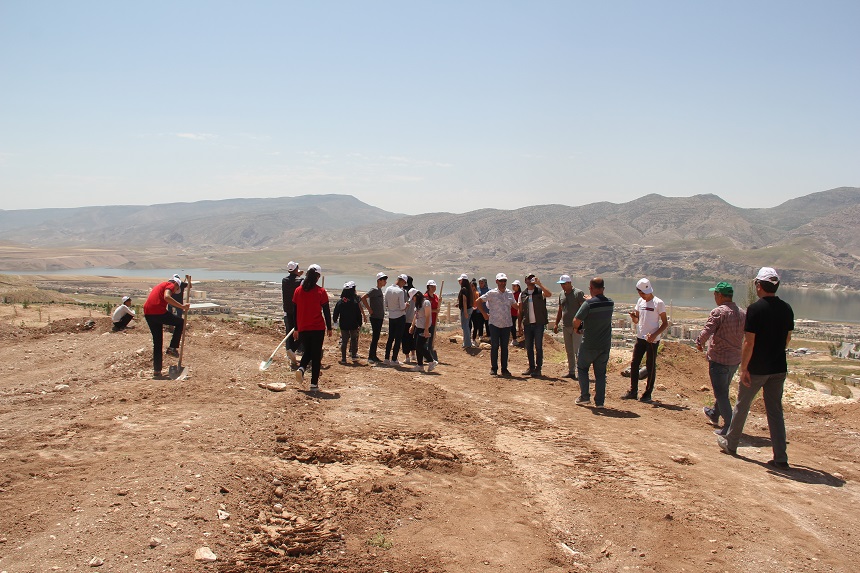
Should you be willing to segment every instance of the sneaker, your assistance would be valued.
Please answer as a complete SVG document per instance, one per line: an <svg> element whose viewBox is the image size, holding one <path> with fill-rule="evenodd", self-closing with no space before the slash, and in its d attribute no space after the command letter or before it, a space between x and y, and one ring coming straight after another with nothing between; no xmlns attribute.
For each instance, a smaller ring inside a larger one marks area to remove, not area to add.
<svg viewBox="0 0 860 573"><path fill-rule="evenodd" d="M713 431L714 434L718 436L725 436L727 432L722 429L717 429Z"/></svg>
<svg viewBox="0 0 860 573"><path fill-rule="evenodd" d="M542 372L540 368L533 370L531 374L531 377L535 377L538 378L542 377Z"/></svg>
<svg viewBox="0 0 860 573"><path fill-rule="evenodd" d="M621 399L628 400L636 400L637 398L637 393L631 390L621 396Z"/></svg>
<svg viewBox="0 0 860 573"><path fill-rule="evenodd" d="M717 441L720 448L723 452L732 455L737 455L737 450L730 448L726 437L722 436L717 436Z"/></svg>
<svg viewBox="0 0 860 573"><path fill-rule="evenodd" d="M405 359L405 364L411 364L412 362L411 356L409 355L407 355Z"/></svg>
<svg viewBox="0 0 860 573"><path fill-rule="evenodd" d="M790 469L790 466L788 462L783 461L769 460L766 465L779 469Z"/></svg>
<svg viewBox="0 0 860 573"><path fill-rule="evenodd" d="M650 403L653 401L651 396L649 395L644 395L638 400L641 402L646 403Z"/></svg>
<svg viewBox="0 0 860 573"><path fill-rule="evenodd" d="M304 372L305 372L303 368L299 367L295 372L296 381L300 383L304 382L303 381Z"/></svg>
<svg viewBox="0 0 860 573"><path fill-rule="evenodd" d="M391 360L387 358L385 360L384 358L383 364L387 366L391 365Z"/></svg>
<svg viewBox="0 0 860 573"><path fill-rule="evenodd" d="M706 406L702 408L704 414L708 419L711 424L715 426L718 425L719 420L719 416L716 416L713 408Z"/></svg>
<svg viewBox="0 0 860 573"><path fill-rule="evenodd" d="M434 370L435 368L439 363L436 359L428 364L427 371L429 372Z"/></svg>
<svg viewBox="0 0 860 573"><path fill-rule="evenodd" d="M352 361L359 361L360 359L358 355L351 355L351 357L350 357Z"/></svg>
<svg viewBox="0 0 860 573"><path fill-rule="evenodd" d="M296 363L297 361L296 355L294 351L290 349L286 349L286 355L291 362L292 363Z"/></svg>
<svg viewBox="0 0 860 573"><path fill-rule="evenodd" d="M497 370L493 370L491 369L489 373L492 376L498 376L498 374Z"/></svg>
<svg viewBox="0 0 860 573"><path fill-rule="evenodd" d="M401 366L401 363L397 360L390 360L388 363L390 366L397 367Z"/></svg>
<svg viewBox="0 0 860 573"><path fill-rule="evenodd" d="M416 372L423 372L424 370L424 366L422 365L416 365L409 369L409 371Z"/></svg>
<svg viewBox="0 0 860 573"><path fill-rule="evenodd" d="M164 354L166 354L170 356L178 357L179 353L178 349L172 347L168 347Z"/></svg>
<svg viewBox="0 0 860 573"><path fill-rule="evenodd" d="M507 377L512 377L512 375L510 371L506 369L503 369L502 372L502 376Z"/></svg>
<svg viewBox="0 0 860 573"><path fill-rule="evenodd" d="M310 392L318 392L319 390L319 386L316 384L311 384L309 388Z"/></svg>
<svg viewBox="0 0 860 573"><path fill-rule="evenodd" d="M347 362L346 358L343 358L338 361L341 364L346 365L347 363Z"/></svg>
<svg viewBox="0 0 860 573"><path fill-rule="evenodd" d="M160 371L156 371L158 372L153 372L153 376L152 379L155 380L165 380L169 378L169 377L165 375Z"/></svg>
<svg viewBox="0 0 860 573"><path fill-rule="evenodd" d="M530 368L523 372L522 371L522 376L531 376L533 373L533 369Z"/></svg>
<svg viewBox="0 0 860 573"><path fill-rule="evenodd" d="M376 366L380 363L379 362L378 360L368 359L367 363L368 363L369 366Z"/></svg>
<svg viewBox="0 0 860 573"><path fill-rule="evenodd" d="M580 397L575 400L575 404L578 405L586 405L591 403L591 402L590 398L586 398Z"/></svg>
<svg viewBox="0 0 860 573"><path fill-rule="evenodd" d="M602 404L595 404L594 408L597 409L603 409L606 407Z"/></svg>

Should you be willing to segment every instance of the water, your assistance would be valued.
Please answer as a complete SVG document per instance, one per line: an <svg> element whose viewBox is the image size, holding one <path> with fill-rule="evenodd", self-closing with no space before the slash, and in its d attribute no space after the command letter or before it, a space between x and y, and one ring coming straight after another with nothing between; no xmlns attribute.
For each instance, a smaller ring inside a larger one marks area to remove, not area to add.
<svg viewBox="0 0 860 573"><path fill-rule="evenodd" d="M793 307L796 318L832 322L860 323L860 293L794 287L787 285L780 287L778 295ZM280 283L285 273L246 272L203 269L127 269L90 268L61 271L30 271L26 272L1 271L6 274L61 276L76 275L80 276L125 277L148 278L154 282L166 279L176 273L181 275L190 274L195 281L234 280ZM652 279L655 294L669 304L679 307L698 307L709 309L714 306L713 294L707 290L714 284L699 281L668 279ZM638 296L635 290L636 279L606 277L606 295L620 303L634 303ZM359 291L365 291L375 286L375 276L337 275L325 275L325 286L330 292L337 293L346 281L354 280ZM439 286L444 281L444 295L452 296L460 289L456 281L460 274L414 275L414 283L417 288L423 289L428 279L434 279ZM736 290L735 300L742 308L747 304L747 284L735 284ZM546 287L555 294L561 290L556 277L541 277ZM588 278L573 277L574 286L587 291ZM489 278L490 286L494 286L495 273L488 272L480 275ZM519 277L509 276L509 284ZM390 276L388 284L393 284L394 276Z"/></svg>

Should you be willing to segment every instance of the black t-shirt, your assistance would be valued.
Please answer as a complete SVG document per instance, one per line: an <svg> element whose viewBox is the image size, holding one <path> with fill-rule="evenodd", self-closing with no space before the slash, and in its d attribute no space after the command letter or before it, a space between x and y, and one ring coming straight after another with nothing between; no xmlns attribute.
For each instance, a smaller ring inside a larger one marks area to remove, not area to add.
<svg viewBox="0 0 860 573"><path fill-rule="evenodd" d="M458 296L458 302L461 313L465 311L471 310L473 303L471 286L467 287L461 287Z"/></svg>
<svg viewBox="0 0 860 573"><path fill-rule="evenodd" d="M775 296L763 297L748 307L744 331L756 334L752 355L747 368L751 374L762 375L781 373L787 372L786 347L786 340L789 332L794 329L794 318L793 311L790 305Z"/></svg>

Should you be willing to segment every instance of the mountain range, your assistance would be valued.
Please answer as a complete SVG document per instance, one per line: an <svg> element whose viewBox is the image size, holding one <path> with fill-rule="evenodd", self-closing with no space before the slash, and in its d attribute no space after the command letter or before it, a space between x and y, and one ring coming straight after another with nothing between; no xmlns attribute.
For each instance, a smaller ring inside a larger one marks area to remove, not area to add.
<svg viewBox="0 0 860 573"><path fill-rule="evenodd" d="M733 206L717 196L667 197L651 194L626 203L597 202L575 207L563 205L536 205L513 210L484 209L461 214L431 213L411 216L385 211L346 195L314 195L268 199L237 199L142 206L115 206L62 209L0 210L0 270L61 270L96 266L153 268L176 267L175 257L182 257L182 266L265 271L283 270L288 260L315 260L333 272L374 272L377 268L450 272L479 268L557 273L707 279L749 277L760 266L775 266L787 281L860 287L860 244L856 223L860 215L860 188L843 187L799 197L771 208L746 209Z"/></svg>

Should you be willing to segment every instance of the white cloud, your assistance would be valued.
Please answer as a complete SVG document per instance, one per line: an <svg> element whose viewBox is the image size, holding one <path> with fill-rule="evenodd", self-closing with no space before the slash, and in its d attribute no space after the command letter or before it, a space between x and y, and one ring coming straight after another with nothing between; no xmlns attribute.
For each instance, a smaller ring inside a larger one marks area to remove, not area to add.
<svg viewBox="0 0 860 573"><path fill-rule="evenodd" d="M188 139L196 141L209 141L217 138L217 136L212 134L200 133L175 133L176 137Z"/></svg>

